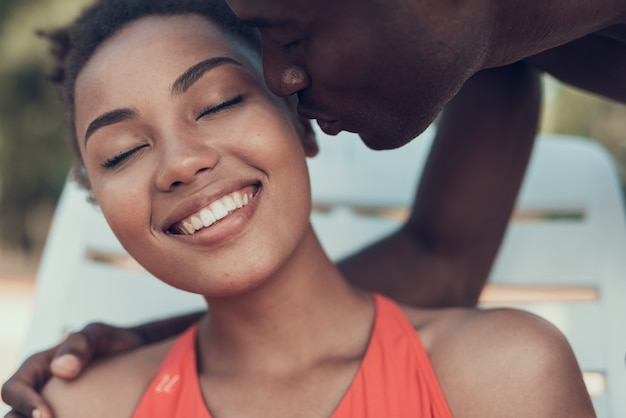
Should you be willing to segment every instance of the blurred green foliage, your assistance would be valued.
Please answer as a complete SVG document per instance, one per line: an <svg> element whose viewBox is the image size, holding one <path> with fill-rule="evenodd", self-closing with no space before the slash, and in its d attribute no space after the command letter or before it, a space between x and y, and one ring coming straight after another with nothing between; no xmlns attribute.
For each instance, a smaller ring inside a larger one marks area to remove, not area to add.
<svg viewBox="0 0 626 418"><path fill-rule="evenodd" d="M609 101L597 96L559 84L553 84L553 99L547 103L542 131L578 135L592 138L602 144L612 153L621 171L623 180L626 181L626 105Z"/></svg>
<svg viewBox="0 0 626 418"><path fill-rule="evenodd" d="M66 117L57 92L45 81L45 73L49 67L46 42L36 36L35 31L56 26L69 20L86 1L70 0L1 0L0 5L0 96L0 238L3 244L19 248L27 252L35 252L40 249L47 230L51 213L71 164L71 154L68 150Z"/></svg>

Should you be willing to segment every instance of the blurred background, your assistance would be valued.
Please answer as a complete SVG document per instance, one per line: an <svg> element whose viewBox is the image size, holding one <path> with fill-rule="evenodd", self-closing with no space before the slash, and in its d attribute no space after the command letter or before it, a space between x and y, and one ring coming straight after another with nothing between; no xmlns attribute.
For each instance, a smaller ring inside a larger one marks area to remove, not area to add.
<svg viewBox="0 0 626 418"><path fill-rule="evenodd" d="M56 27L72 19L91 0L0 0L0 383L5 381L18 358L20 342L28 323L34 279L54 208L71 164L65 115L58 93L45 81L45 72L50 69L46 42L36 36L36 30ZM594 138L612 152L626 179L626 106L610 102L563 86L551 79L545 78L546 91L541 131L572 134Z"/></svg>
<svg viewBox="0 0 626 418"><path fill-rule="evenodd" d="M69 22L89 0L0 0L0 385L10 376L20 356L20 347L29 323L35 275L54 208L71 163L64 111L57 93L46 81L44 76L51 66L47 55L48 45L36 35L36 30L52 28ZM0 400L0 416L4 408Z"/></svg>

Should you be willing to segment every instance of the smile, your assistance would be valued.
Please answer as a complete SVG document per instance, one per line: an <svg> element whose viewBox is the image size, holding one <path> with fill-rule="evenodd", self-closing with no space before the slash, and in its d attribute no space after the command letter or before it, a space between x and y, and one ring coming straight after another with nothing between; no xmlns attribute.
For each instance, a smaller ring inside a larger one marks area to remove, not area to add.
<svg viewBox="0 0 626 418"><path fill-rule="evenodd" d="M214 201L207 206L195 213L171 226L167 232L171 234L180 235L192 235L201 230L209 227L247 205L254 197L258 191L258 187L249 187L226 195Z"/></svg>

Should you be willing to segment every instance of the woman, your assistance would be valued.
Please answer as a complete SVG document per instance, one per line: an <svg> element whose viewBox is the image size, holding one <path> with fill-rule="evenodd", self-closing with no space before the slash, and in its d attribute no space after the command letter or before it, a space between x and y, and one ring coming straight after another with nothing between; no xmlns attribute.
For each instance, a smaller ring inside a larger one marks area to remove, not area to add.
<svg viewBox="0 0 626 418"><path fill-rule="evenodd" d="M211 312L180 337L99 362L72 384L53 379L43 391L59 417L133 416L138 417L355 417L594 416L576 361L564 337L552 326L532 315L518 311L459 309L429 310L409 308L349 285L322 249L309 222L310 189L304 156L316 153L308 124L297 117L293 104L271 94L263 82L260 53L255 34L240 26L222 2L148 0L134 1L102 0L68 28L50 35L60 47L57 77L70 111L79 166L78 173L125 249L153 275L173 286L204 295Z"/></svg>

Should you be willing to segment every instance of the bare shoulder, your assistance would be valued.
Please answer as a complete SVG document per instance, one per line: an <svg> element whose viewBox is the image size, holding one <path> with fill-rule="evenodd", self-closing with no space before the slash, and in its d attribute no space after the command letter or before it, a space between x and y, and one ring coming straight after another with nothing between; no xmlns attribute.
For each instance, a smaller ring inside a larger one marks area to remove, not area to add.
<svg viewBox="0 0 626 418"><path fill-rule="evenodd" d="M47 383L42 392L51 405L58 418L87 417L97 418L131 416L145 390L156 373L161 362L174 340L168 340L159 343L137 349L130 352L99 360L92 365L76 380L69 382L54 378Z"/></svg>
<svg viewBox="0 0 626 418"><path fill-rule="evenodd" d="M502 416L513 417L591 417L595 416L577 361L567 340L557 328L547 321L530 313L512 309L481 310L477 309L450 309L423 311L405 310L421 336L454 417Z"/></svg>

